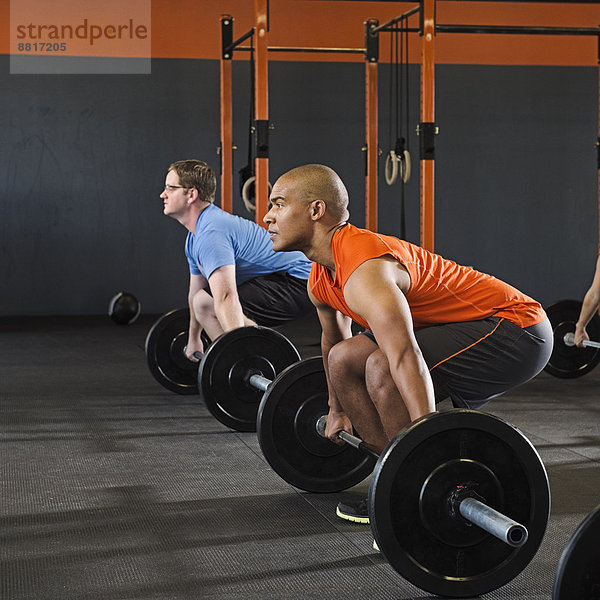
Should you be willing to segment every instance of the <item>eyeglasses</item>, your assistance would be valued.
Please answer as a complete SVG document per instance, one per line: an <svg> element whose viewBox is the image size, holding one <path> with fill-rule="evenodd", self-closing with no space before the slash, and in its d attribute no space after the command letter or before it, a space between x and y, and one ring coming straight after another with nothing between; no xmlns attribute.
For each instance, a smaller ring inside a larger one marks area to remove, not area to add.
<svg viewBox="0 0 600 600"><path fill-rule="evenodd" d="M164 190L162 191L170 192L175 190L176 189L189 189L184 186L170 185L168 184L164 186Z"/></svg>

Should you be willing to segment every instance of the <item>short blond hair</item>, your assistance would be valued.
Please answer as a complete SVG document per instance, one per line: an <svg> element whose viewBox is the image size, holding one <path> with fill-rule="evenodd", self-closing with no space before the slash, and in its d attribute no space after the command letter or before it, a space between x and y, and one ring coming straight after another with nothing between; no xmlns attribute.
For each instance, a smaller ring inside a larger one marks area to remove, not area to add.
<svg viewBox="0 0 600 600"><path fill-rule="evenodd" d="M173 171L178 175L180 185L185 188L195 188L198 192L200 199L205 202L213 203L215 199L216 185L216 175L213 169L206 163L200 160L194 159L176 161L169 166L168 172Z"/></svg>

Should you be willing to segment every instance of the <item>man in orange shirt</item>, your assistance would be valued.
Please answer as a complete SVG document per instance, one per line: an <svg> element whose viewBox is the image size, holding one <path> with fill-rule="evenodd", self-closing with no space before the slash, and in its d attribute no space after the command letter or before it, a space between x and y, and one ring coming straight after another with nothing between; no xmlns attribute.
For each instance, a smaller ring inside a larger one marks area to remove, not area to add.
<svg viewBox="0 0 600 600"><path fill-rule="evenodd" d="M359 229L348 223L348 192L336 172L323 165L307 165L291 170L278 179L271 192L269 211L265 218L275 251L300 250L314 262L308 282L309 295L316 307L322 328L322 354L330 393L326 435L335 442L339 431L355 429L367 444L381 451L406 424L436 410L436 403L449 397L456 407L478 409L495 396L532 378L543 369L552 352L553 334L550 324L540 304L498 279L458 264L397 238ZM338 516L354 521L368 522L365 500L357 506L338 504ZM366 329L363 335L351 336L352 319Z"/></svg>

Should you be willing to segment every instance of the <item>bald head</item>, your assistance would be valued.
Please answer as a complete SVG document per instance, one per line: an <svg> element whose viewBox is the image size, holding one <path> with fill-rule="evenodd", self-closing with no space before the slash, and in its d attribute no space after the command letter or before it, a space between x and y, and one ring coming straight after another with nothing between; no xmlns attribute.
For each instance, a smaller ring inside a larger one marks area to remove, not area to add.
<svg viewBox="0 0 600 600"><path fill-rule="evenodd" d="M282 183L293 186L295 193L308 203L317 200L321 200L326 204L328 221L345 222L349 219L348 204L348 192L341 179L333 169L321 164L310 164L295 168L287 172L279 178Z"/></svg>

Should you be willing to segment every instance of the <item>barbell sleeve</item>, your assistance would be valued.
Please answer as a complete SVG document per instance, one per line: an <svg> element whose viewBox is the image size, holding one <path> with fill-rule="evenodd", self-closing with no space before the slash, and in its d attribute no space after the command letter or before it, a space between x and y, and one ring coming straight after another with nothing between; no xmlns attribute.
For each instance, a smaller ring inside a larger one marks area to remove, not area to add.
<svg viewBox="0 0 600 600"><path fill-rule="evenodd" d="M250 375L248 379L248 383L253 387L258 389L264 392L266 392L269 386L273 381L265 377L258 373L255 373Z"/></svg>
<svg viewBox="0 0 600 600"><path fill-rule="evenodd" d="M474 524L512 547L519 547L525 544L528 538L528 532L526 527L511 519L480 501L471 497L467 497L460 501L459 506L459 513L468 521Z"/></svg>
<svg viewBox="0 0 600 600"><path fill-rule="evenodd" d="M563 340L566 346L571 347L575 345L574 342L575 336L573 332L569 332L564 335ZM600 348L600 342L597 342L588 340L584 340L581 344L585 347Z"/></svg>

